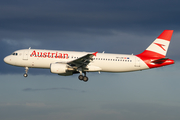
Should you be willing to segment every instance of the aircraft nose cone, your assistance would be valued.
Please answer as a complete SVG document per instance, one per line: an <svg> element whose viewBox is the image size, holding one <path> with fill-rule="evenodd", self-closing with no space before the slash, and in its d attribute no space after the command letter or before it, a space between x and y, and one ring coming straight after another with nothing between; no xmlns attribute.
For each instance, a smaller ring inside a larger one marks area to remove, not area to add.
<svg viewBox="0 0 180 120"><path fill-rule="evenodd" d="M4 61L6 64L8 60L7 61L7 57L6 58L5 56Z"/></svg>
<svg viewBox="0 0 180 120"><path fill-rule="evenodd" d="M7 56L4 58L4 62L8 64L11 64L11 60L9 56Z"/></svg>

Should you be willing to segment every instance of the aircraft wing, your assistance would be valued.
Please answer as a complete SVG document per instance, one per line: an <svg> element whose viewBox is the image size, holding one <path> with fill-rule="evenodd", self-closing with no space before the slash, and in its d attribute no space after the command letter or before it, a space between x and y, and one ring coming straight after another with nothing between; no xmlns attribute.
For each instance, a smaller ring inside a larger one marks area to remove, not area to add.
<svg viewBox="0 0 180 120"><path fill-rule="evenodd" d="M94 55L95 57L98 52L94 52L96 53L88 54L86 55L74 60L67 63L69 65L74 68L80 68L80 67L84 68L94 59L92 58Z"/></svg>

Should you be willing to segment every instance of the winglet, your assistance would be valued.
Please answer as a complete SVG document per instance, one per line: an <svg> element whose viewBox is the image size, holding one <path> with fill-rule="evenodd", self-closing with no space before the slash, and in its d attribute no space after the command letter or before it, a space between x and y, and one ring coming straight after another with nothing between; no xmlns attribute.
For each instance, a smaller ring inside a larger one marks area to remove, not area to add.
<svg viewBox="0 0 180 120"><path fill-rule="evenodd" d="M94 56L97 56L95 55L99 52L97 52L93 53Z"/></svg>

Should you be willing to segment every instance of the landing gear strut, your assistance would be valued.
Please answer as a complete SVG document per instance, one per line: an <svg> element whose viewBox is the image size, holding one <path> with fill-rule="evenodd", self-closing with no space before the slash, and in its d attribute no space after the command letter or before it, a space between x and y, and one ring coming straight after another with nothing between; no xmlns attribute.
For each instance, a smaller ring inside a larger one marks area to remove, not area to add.
<svg viewBox="0 0 180 120"><path fill-rule="evenodd" d="M29 69L28 67L25 67L25 72L27 72L22 75L25 77L27 77L29 75L27 74Z"/></svg>
<svg viewBox="0 0 180 120"><path fill-rule="evenodd" d="M78 78L80 79L78 80L84 80L82 81L87 82L88 81L88 77L86 76L86 72L85 72L83 77L82 72L80 72L80 74Z"/></svg>

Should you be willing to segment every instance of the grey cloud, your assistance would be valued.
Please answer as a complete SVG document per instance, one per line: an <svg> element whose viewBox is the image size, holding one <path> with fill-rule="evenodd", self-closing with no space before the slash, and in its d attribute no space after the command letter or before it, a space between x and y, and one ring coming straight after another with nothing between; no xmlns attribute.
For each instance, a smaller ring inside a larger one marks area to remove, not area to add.
<svg viewBox="0 0 180 120"><path fill-rule="evenodd" d="M115 104L110 104L102 105L102 108L103 110L114 111L113 113L116 113L117 116L117 113L121 114L121 116L125 119L132 120L130 119L139 120L145 120L143 119L150 120L154 119L163 120L167 120L171 119L178 120L180 118L179 111L180 113L180 108L179 104L175 105L171 105L167 103L163 103L164 102L160 103L133 103Z"/></svg>
<svg viewBox="0 0 180 120"><path fill-rule="evenodd" d="M36 1L22 2L16 3L12 2L12 5L8 3L4 5L7 6L2 8L2 11L5 11L3 15L0 20L3 24L2 25L2 29L8 30L19 31L34 32L32 31L39 32L61 31L59 32L66 31L66 32L73 31L77 31L81 32L87 29L107 29L124 30L132 28L137 30L138 29L144 29L141 27L145 26L150 28L155 27L154 29L158 29L158 26L162 26L162 24L166 23L166 26L174 25L179 23L179 18L175 15L178 13L179 9L177 1L169 3L170 2L164 2L159 1L154 3L149 1L144 2L140 1L119 1L115 0L110 2L110 1L80 1L82 0L76 1L55 1L53 2L47 1L42 4L40 0L35 2ZM167 10L168 7L172 7Z"/></svg>
<svg viewBox="0 0 180 120"><path fill-rule="evenodd" d="M79 90L70 88L46 88L42 89L38 88L39 89L30 88L26 88L22 90L27 92L30 91L43 91L56 90L63 90L72 91L83 92L87 92L83 90Z"/></svg>
<svg viewBox="0 0 180 120"><path fill-rule="evenodd" d="M42 119L47 120L53 117L51 114L57 112L62 114L64 112L63 108L60 108L48 106L38 106L38 104L36 104L32 103L33 104L35 105L30 105L31 103L29 103L27 104L11 105L1 105L0 108L1 108L0 111L0 119L7 120L22 120L26 119L27 120L38 119Z"/></svg>
<svg viewBox="0 0 180 120"><path fill-rule="evenodd" d="M26 1L14 2L2 2L1 7L2 14L0 17L0 22L3 23L0 30L4 33L5 31L8 32L0 37L11 37L18 37L16 34L20 33L19 36L23 36L30 37L35 36L34 39L36 39L38 35L42 36L42 34L46 36L51 33L63 34L80 33L84 33L94 35L94 33L98 34L105 33L103 34L111 33L111 30L115 30L135 33L146 31L143 29L147 29L147 33L151 30L156 30L154 31L165 29L175 29L179 30L178 26L179 22L179 18L176 16L179 12L178 1L173 2L157 1L144 1L119 1L115 0L111 1L100 1L102 0L94 1L81 1L83 0L74 1L70 0L66 1L43 1L39 0L37 1L32 1L24 2Z"/></svg>
<svg viewBox="0 0 180 120"><path fill-rule="evenodd" d="M0 118L4 120L8 120L12 119L17 120L21 120L25 119L27 120L38 119L42 119L46 120L50 119L50 118L55 120L64 119L72 120L76 119L83 120L86 118L88 120L98 120L100 119L107 120L111 119L116 120L122 119L129 120L150 120L154 119L163 120L167 120L171 119L175 120L179 120L180 116L179 114L180 110L180 106L178 105L173 105L166 103L137 103L133 102L129 103L125 102L127 103L111 104L104 104L97 108L94 105L93 110L90 105L89 108L77 106L75 105L63 108L61 105L53 106L48 106L44 104L38 103L30 103L15 105L1 105L0 108Z"/></svg>

